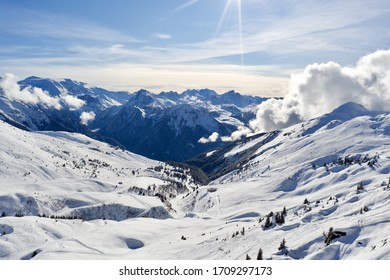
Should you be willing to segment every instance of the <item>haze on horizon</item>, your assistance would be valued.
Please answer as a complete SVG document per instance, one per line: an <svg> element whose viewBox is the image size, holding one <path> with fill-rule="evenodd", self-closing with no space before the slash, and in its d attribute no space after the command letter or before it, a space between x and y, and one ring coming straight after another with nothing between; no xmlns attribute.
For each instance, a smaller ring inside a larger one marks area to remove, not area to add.
<svg viewBox="0 0 390 280"><path fill-rule="evenodd" d="M151 0L109 1L51 1L3 0L0 4L2 15L0 19L0 76L10 72L21 78L33 75L54 78L70 78L109 89L134 91L143 88L156 92L171 90L180 92L189 88L209 88L221 93L234 89L244 94L267 96L283 96L287 94L290 74L299 72L309 64L333 61L347 67L352 66L364 55L389 47L390 7L387 0L360 1L308 1L234 0L173 0L157 1Z"/></svg>

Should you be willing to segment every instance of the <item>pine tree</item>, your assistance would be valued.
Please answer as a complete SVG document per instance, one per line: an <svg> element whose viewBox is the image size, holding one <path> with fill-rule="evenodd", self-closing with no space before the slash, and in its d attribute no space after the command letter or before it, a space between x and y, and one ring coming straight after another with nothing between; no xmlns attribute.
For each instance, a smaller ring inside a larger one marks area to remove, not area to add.
<svg viewBox="0 0 390 280"><path fill-rule="evenodd" d="M282 211L282 215L285 216L287 215L287 211L285 206Z"/></svg>
<svg viewBox="0 0 390 280"><path fill-rule="evenodd" d="M304 204L310 205L309 204L309 202L307 198L306 197L303 203Z"/></svg>
<svg viewBox="0 0 390 280"><path fill-rule="evenodd" d="M261 248L260 248L258 252L257 259L258 260L263 260L263 252Z"/></svg>
<svg viewBox="0 0 390 280"><path fill-rule="evenodd" d="M286 242L284 238L283 239L279 246L278 250L280 251L286 249Z"/></svg>
<svg viewBox="0 0 390 280"><path fill-rule="evenodd" d="M267 216L266 221L264 225L265 228L268 228L272 226L272 223L269 216Z"/></svg>
<svg viewBox="0 0 390 280"><path fill-rule="evenodd" d="M245 228L243 227L241 231L241 235L245 235Z"/></svg>
<svg viewBox="0 0 390 280"><path fill-rule="evenodd" d="M275 217L275 222L280 225L280 224L284 224L285 221L284 216L283 214L279 213L277 213Z"/></svg>
<svg viewBox="0 0 390 280"><path fill-rule="evenodd" d="M247 254L246 255L246 260L251 260L250 256Z"/></svg>

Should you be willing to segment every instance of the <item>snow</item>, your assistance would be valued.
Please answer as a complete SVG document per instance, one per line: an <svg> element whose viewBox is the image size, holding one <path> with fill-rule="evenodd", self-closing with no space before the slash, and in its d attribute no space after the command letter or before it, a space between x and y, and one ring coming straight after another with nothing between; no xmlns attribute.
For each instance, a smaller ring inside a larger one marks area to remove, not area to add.
<svg viewBox="0 0 390 280"><path fill-rule="evenodd" d="M253 151L239 167L205 186L198 186L186 180L186 190L167 200L169 204L162 203L157 197L140 195L133 190L146 190L153 185L169 185L174 168L121 150L77 134L51 132L35 133L21 131L0 121L1 156L0 161L0 213L6 211L8 216L0 218L0 259L245 259L246 253L254 259L261 247L265 259L390 259L389 233L390 229L389 205L390 193L389 181L390 167L390 115L364 112L348 117L349 107L346 118L332 114L284 129L274 138ZM226 156L237 156L263 142L265 135L235 146ZM69 219L37 217L43 213L60 216L83 212L84 218ZM346 235L333 239L327 247L324 237L331 228ZM275 216L286 207L285 223L275 224ZM265 217L273 210L272 227L265 228ZM284 238L288 249L282 252L277 249ZM24 211L25 217L14 217L14 212Z"/></svg>
<svg viewBox="0 0 390 280"><path fill-rule="evenodd" d="M153 169L163 164L94 140L82 135L63 132L38 132L34 133L22 131L1 121L0 126L1 151L0 166L0 214L7 216L1 218L0 254L1 258L14 258L13 249L18 248L17 258L24 258L36 250L47 251L37 248L30 252L19 248L33 244L39 247L48 241L47 236L54 236L57 240L53 246L65 246L81 222L103 219L113 221L121 221L137 217L144 217L150 220L171 218L176 212L164 203L151 191L145 195L139 194L142 189L146 191L151 187L164 195L175 194L175 190L170 190L169 185L177 179L169 177L164 173ZM85 243L76 237L68 249L73 250L77 244ZM171 173L178 168L166 166L165 169ZM179 181L190 187L194 183ZM47 230L51 222L55 222L54 227ZM65 224L66 228L57 227L56 224ZM20 218L14 217L16 213L24 217ZM86 231L81 234L88 236L90 232ZM19 218L26 221L19 224ZM34 238L27 237L32 232Z"/></svg>
<svg viewBox="0 0 390 280"><path fill-rule="evenodd" d="M135 108L137 108L141 113L143 118L147 117L146 116L145 110L139 107L135 106Z"/></svg>
<svg viewBox="0 0 390 280"><path fill-rule="evenodd" d="M171 108L171 119L169 123L178 133L184 126L191 128L193 128L198 125L199 126L206 127L211 130L215 130L218 128L217 123L208 113L207 111L203 110L196 110L192 105L185 104L181 105L175 106Z"/></svg>
<svg viewBox="0 0 390 280"><path fill-rule="evenodd" d="M223 156L227 157L230 157L247 150L259 143L265 140L268 136L268 134L265 134L265 135L247 143L237 145L237 146Z"/></svg>

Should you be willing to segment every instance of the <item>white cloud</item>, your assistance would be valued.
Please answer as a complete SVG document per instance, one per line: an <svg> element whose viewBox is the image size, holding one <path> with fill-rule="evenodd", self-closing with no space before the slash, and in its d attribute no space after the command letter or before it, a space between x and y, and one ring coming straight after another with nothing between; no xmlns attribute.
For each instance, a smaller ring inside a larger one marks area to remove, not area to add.
<svg viewBox="0 0 390 280"><path fill-rule="evenodd" d="M80 123L84 125L88 125L88 123L94 120L96 116L96 114L95 113L91 111L92 112L82 112L81 116L80 117Z"/></svg>
<svg viewBox="0 0 390 280"><path fill-rule="evenodd" d="M217 132L213 132L208 138L203 137L198 140L199 143L204 144L212 142L210 143L212 143L216 142L219 138L219 134Z"/></svg>
<svg viewBox="0 0 390 280"><path fill-rule="evenodd" d="M289 92L283 100L271 99L264 102L258 106L258 110L256 118L250 122L250 128L245 129L241 129L233 133L231 139L235 135L243 136L251 133L281 129L308 119L314 118L329 112L347 102L355 102L360 104L371 110L390 111L390 50L379 50L360 59L354 67L343 67L337 63L331 62L323 64L315 64L309 65L300 73L291 76Z"/></svg>
<svg viewBox="0 0 390 280"><path fill-rule="evenodd" d="M172 35L164 33L156 33L152 35L154 36L152 37L163 40L167 40L172 38Z"/></svg>
<svg viewBox="0 0 390 280"><path fill-rule="evenodd" d="M362 45L362 38L366 37L371 39L365 40L363 48L388 44L386 40L388 32L386 24L380 24L380 19L390 14L390 6L384 1L373 0L371 5L367 5L367 1L355 0L352 6L348 1L331 1L325 3L308 1L303 0L292 3L286 3L287 7L284 13L275 13L282 4L276 4L272 1L241 1L244 10L242 26L243 48L241 48L236 26L232 24L225 32L202 41L188 43L182 39L179 44L169 44L162 47L149 41L141 41L124 35L119 32L92 23L49 15L29 10L23 12L28 15L29 21L16 22L16 26L11 26L9 18L14 18L19 11L11 11L15 16L4 19L0 18L0 24L7 27L8 32L16 32L26 35L56 37L63 39L77 39L76 43L65 44L63 50L49 45L40 51L45 54L51 53L64 58L66 62L73 61L76 65L85 62L89 62L110 64L114 62L130 61L145 64L162 64L203 62L210 59L219 59L223 61L225 56L240 56L242 51L253 59L253 53L259 54L258 63L264 57L274 59L275 56L295 53L306 56L310 53L319 55L333 52L340 57L356 55L356 51L361 51ZM172 35L163 33L156 33L152 36L161 39L170 39ZM199 1L195 0L184 3L179 10ZM385 34L384 36L372 36L373 31ZM253 16L253 11L258 11L260 16ZM107 47L107 42L114 43L111 47ZM25 55L29 50L19 50ZM102 44L95 43L98 39ZM133 45L129 42L139 42ZM295 60L289 57L285 60ZM38 50L33 50L35 55Z"/></svg>
<svg viewBox="0 0 390 280"><path fill-rule="evenodd" d="M238 32L238 27L233 25L222 33L203 41L172 45L163 49L155 48L155 57L179 63L199 61L220 58L226 56L239 56L243 53L248 54L259 53L264 56L271 57L277 55L283 55L300 54L308 57L308 53L315 54L327 54L334 52L341 57L362 49L362 38L367 37L371 39L364 42L364 47L370 46L387 45L386 36L372 36L373 32L381 32L388 35L387 25L380 24L381 17L386 17L390 12L390 7L386 1L380 0L373 0L372 4L367 5L367 1L357 0L352 4L348 1L341 1L331 0L326 2L302 0L304 1L287 1L283 4L276 1L242 1L243 12L242 27L242 48ZM283 13L275 13L275 10L279 10L283 5L287 5ZM252 16L254 11L258 11L258 16ZM222 24L218 23L217 29Z"/></svg>
<svg viewBox="0 0 390 280"><path fill-rule="evenodd" d="M243 126L239 126L241 127L238 127L238 130L232 133L231 136L225 136L221 137L221 140L225 142L234 141L235 141L242 138L242 137L247 135L251 133L252 131L248 128Z"/></svg>
<svg viewBox="0 0 390 280"><path fill-rule="evenodd" d="M81 107L85 105L85 101L82 100L74 96L68 95L64 95L60 98L72 109L76 109L76 110L81 108Z"/></svg>
<svg viewBox="0 0 390 280"><path fill-rule="evenodd" d="M76 110L81 108L86 102L74 96L68 95L62 95L59 97L54 97L50 96L48 92L41 89L41 88L29 86L21 89L17 81L16 76L10 73L6 73L3 78L0 79L0 87L4 93L7 98L29 104L41 104L46 106L50 108L54 108L58 110L62 110L61 102L63 102L69 106L71 110Z"/></svg>
<svg viewBox="0 0 390 280"><path fill-rule="evenodd" d="M4 93L5 96L10 99L20 101L29 104L42 104L48 107L51 107L59 110L63 107L60 104L60 100L57 98L49 96L48 92L42 90L42 89L34 87L27 87L22 90L17 83L17 79L13 74L7 73L0 81L0 87Z"/></svg>

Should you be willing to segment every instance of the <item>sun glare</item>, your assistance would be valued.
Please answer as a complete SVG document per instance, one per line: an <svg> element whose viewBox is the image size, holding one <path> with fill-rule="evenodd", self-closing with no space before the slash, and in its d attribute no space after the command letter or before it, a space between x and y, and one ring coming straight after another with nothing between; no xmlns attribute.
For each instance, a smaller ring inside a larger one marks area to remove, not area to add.
<svg viewBox="0 0 390 280"><path fill-rule="evenodd" d="M227 17L229 13L229 11L233 10L233 9L237 11L237 15L238 21L237 23L238 27L238 36L239 48L241 59L241 65L244 65L244 50L243 35L243 31L242 24L243 26L242 15L242 0L226 0L226 2L215 32L215 37L219 34L222 28L223 23L225 22Z"/></svg>

